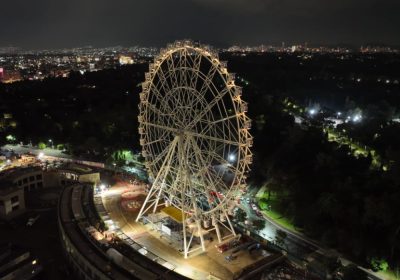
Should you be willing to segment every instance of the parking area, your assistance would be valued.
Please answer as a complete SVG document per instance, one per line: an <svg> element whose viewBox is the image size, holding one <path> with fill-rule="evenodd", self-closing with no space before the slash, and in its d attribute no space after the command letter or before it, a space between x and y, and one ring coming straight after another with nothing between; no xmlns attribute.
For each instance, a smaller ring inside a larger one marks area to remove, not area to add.
<svg viewBox="0 0 400 280"><path fill-rule="evenodd" d="M41 275L37 279L49 280L58 279L62 280L66 279L70 279L69 274L63 255L58 233L56 209L51 210L36 212L28 212L9 223L3 221L0 225L0 239L3 242L10 242L30 251L32 255L38 258L43 265L44 269ZM30 218L36 219L31 226L27 225Z"/></svg>

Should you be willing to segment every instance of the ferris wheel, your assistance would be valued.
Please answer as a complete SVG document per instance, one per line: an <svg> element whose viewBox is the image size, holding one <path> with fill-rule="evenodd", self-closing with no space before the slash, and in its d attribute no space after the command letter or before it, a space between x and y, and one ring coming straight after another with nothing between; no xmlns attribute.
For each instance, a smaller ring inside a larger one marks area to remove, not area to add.
<svg viewBox="0 0 400 280"><path fill-rule="evenodd" d="M203 231L215 230L220 243L226 233L236 235L229 216L234 200L245 186L246 175L253 158L250 149L253 140L249 132L251 122L247 115L247 103L241 99L241 88L235 85L233 74L228 73L225 62L219 61L218 54L207 46L201 46L188 41L178 41L161 50L159 55L154 60L145 76L140 95L139 131L142 153L152 184L136 220L139 221L146 213L155 212L162 206L173 207L181 212L183 227L184 256L188 257L191 239L187 242L187 237L194 234L201 239L201 248L205 250Z"/></svg>

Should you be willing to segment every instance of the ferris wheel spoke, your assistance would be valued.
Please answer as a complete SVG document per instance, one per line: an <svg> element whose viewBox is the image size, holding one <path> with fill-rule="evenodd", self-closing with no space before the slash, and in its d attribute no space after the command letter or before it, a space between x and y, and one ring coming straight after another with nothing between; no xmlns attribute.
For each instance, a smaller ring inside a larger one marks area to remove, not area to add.
<svg viewBox="0 0 400 280"><path fill-rule="evenodd" d="M155 159L149 164L154 165L155 165L167 154L173 149L175 149L176 143L176 136L173 141L171 141L165 149L159 153Z"/></svg>
<svg viewBox="0 0 400 280"><path fill-rule="evenodd" d="M208 140L222 143L230 145L239 146L242 144L237 141L234 141L227 139L205 135L199 133L193 132L188 132L186 133L192 136L206 140Z"/></svg>
<svg viewBox="0 0 400 280"><path fill-rule="evenodd" d="M165 96L162 96L162 95L157 87L154 86L150 89L153 90L154 90L155 95L159 101L165 112L173 112L172 108L171 108L167 102L164 102L165 98ZM162 112L164 113L162 114L168 114L166 113Z"/></svg>
<svg viewBox="0 0 400 280"><path fill-rule="evenodd" d="M214 186L214 191L218 191L215 187L215 186L219 186L220 188L225 189L229 186L226 185L226 182L223 181L222 176L216 176L218 175L214 173L216 172L210 172L208 169L207 171L206 169L207 181L209 181L212 186ZM194 145L198 148L196 149L198 153L198 154L202 161L204 166L207 166L202 154L199 152L201 151L200 149L197 145L193 139L194 143ZM213 159L217 159L217 156L216 158L214 153L212 156Z"/></svg>
<svg viewBox="0 0 400 280"><path fill-rule="evenodd" d="M142 145L146 146L153 145L153 144L165 142L165 140L162 136L161 138L148 142L146 142Z"/></svg>
<svg viewBox="0 0 400 280"><path fill-rule="evenodd" d="M179 65L178 69L179 69L180 80L180 84L183 84L188 85L188 81L187 78L188 71L183 70L187 67L188 54L187 56L187 50L184 50L184 51L180 53Z"/></svg>
<svg viewBox="0 0 400 280"><path fill-rule="evenodd" d="M208 197L209 199L209 195L207 191L208 188L206 186L208 185L213 190L216 195L218 192L216 188L215 189L215 184L216 180L212 180L211 178L211 174L209 173L207 169L207 165L202 156L200 148L197 145L196 141L192 138L191 137L191 141L193 146L193 150L194 150L197 157L197 160L201 162L205 170L202 173L201 171L201 176L203 181L206 185L205 184L204 188L206 191ZM217 194L216 197L219 201L220 204L221 202L220 198Z"/></svg>
<svg viewBox="0 0 400 280"><path fill-rule="evenodd" d="M160 65L159 71L156 72L158 76L159 80L159 82L163 88L164 90L164 92L170 92L172 88L167 82L167 77L164 72L161 66ZM168 59L167 62L168 63ZM168 64L166 65L168 66ZM170 71L169 73L171 73Z"/></svg>
<svg viewBox="0 0 400 280"><path fill-rule="evenodd" d="M217 129L221 130L221 125L223 125L222 129L227 126L234 125L229 121L237 118L237 116L236 115L232 115L227 117L216 120L207 120L199 133L199 134L204 135L208 135L210 132L210 130L214 129L214 133L218 133ZM229 136L232 131L237 131L237 127L227 127L227 129ZM226 134L222 130L218 137L224 138L225 139L226 138ZM218 126L216 125L219 124L223 123ZM225 136L220 136L223 135ZM231 140L233 139L228 139Z"/></svg>
<svg viewBox="0 0 400 280"><path fill-rule="evenodd" d="M151 103L147 103L146 105L147 105L146 107L148 108L159 116L163 116L166 117L164 116L170 117L174 115L173 113L165 113L161 111ZM174 111L172 110L171 110L172 112Z"/></svg>
<svg viewBox="0 0 400 280"><path fill-rule="evenodd" d="M214 124L215 124L229 120L233 119L237 119L238 116L236 114L234 115L228 116L220 119L209 122L209 123Z"/></svg>
<svg viewBox="0 0 400 280"><path fill-rule="evenodd" d="M178 129L174 128L173 128L169 126L160 125L148 122L144 122L146 121L142 122L142 124L150 127L154 127L162 130L169 131L174 133L178 133L179 131Z"/></svg>
<svg viewBox="0 0 400 280"><path fill-rule="evenodd" d="M211 64L211 66L209 70L208 71L207 75L204 75L201 71L197 71L197 78L200 77L202 78L203 82L203 83L199 91L199 97L203 97L205 95L206 91L211 89L212 86L214 90L216 90L215 86L213 84L213 78L215 74L217 71L217 67ZM199 103L195 103L191 105L195 108L198 104ZM196 78L196 82L197 84L197 80Z"/></svg>
<svg viewBox="0 0 400 280"><path fill-rule="evenodd" d="M191 76L190 85L192 88L196 88L197 81L198 81L200 70L200 66L202 58L202 56L200 55L195 55L193 61L192 74ZM193 75L193 72L198 73L195 75Z"/></svg>
<svg viewBox="0 0 400 280"><path fill-rule="evenodd" d="M179 85L176 68L175 67L175 63L173 57L170 57L170 58L166 60L166 62L169 72L169 77L173 88L175 89Z"/></svg>
<svg viewBox="0 0 400 280"><path fill-rule="evenodd" d="M187 127L189 129L191 128L198 122L207 114L211 111L214 106L223 98L225 94L229 92L229 90L230 89L226 88L225 89L218 93L216 97L209 103L206 109L206 110L203 111L197 116L193 120Z"/></svg>
<svg viewBox="0 0 400 280"><path fill-rule="evenodd" d="M206 150L205 154L208 154L218 162L226 168L233 173L239 172L235 166L228 162L229 161L222 156L215 152L207 151Z"/></svg>

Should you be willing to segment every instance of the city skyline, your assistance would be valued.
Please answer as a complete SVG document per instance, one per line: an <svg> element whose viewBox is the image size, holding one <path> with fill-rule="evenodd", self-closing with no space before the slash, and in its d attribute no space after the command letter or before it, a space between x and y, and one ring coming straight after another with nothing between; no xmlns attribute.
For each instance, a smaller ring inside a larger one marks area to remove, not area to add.
<svg viewBox="0 0 400 280"><path fill-rule="evenodd" d="M347 44L360 46L374 44L399 46L400 40L396 28L400 24L400 20L396 15L400 8L398 1L390 0L381 1L371 0L333 1L319 0L295 1L291 0L281 1L244 0L225 1L192 0L188 1L173 0L166 3L159 0L155 0L137 3L123 0L116 1L111 4L104 0L98 1L88 0L83 3L76 1L61 2L54 3L48 0L41 0L34 3L15 1L3 4L3 11L9 11L0 18L0 36L2 40L2 46L16 46L26 49L47 49L68 48L87 45L99 47L118 45L141 45L158 47L177 39L191 38L218 47L226 47L232 45L245 45L278 44L285 42L290 45L308 42L311 45L328 45Z"/></svg>

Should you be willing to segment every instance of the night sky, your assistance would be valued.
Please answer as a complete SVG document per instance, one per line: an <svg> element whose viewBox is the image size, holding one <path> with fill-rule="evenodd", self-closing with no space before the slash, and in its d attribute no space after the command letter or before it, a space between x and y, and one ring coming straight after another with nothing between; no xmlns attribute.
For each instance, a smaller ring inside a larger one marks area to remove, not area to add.
<svg viewBox="0 0 400 280"><path fill-rule="evenodd" d="M90 45L101 47L119 45L130 46L134 45L161 46L174 40L188 38L223 47L235 44L245 45L272 44L279 44L284 41L288 44L308 42L310 44L351 44L356 46L376 43L383 44L400 45L400 0L145 0L141 1L129 0L16 0L10 1L2 0L0 4L0 46L17 46L27 49L57 48Z"/></svg>

